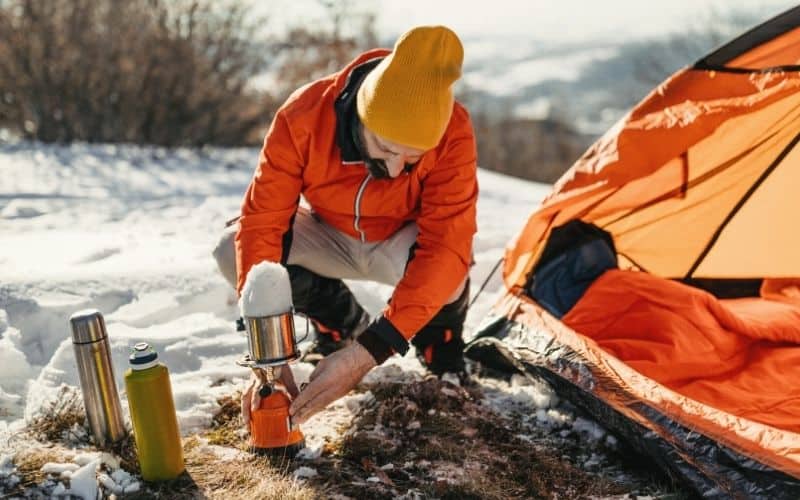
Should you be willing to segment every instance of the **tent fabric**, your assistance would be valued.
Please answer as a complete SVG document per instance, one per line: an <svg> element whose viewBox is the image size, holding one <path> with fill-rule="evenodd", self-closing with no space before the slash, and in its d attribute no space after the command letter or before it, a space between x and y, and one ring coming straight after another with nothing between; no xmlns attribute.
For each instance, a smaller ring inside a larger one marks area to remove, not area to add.
<svg viewBox="0 0 800 500"><path fill-rule="evenodd" d="M800 203L797 197L786 196L800 189L800 174L784 170L800 161L800 151L795 147L800 139L800 74L717 74L707 71L683 70L655 92L616 128L603 137L564 175L506 253L504 273L507 286L522 286L551 228L576 218L596 224L613 235L619 251L648 272L667 277L743 277L800 275L800 260L788 255L781 259L750 259L734 246L743 239L750 239L749 231L755 230L753 218L775 207L765 207L765 202ZM796 206L770 214L770 224L784 228L796 226ZM710 262L708 272L696 272L696 261L721 255L723 260ZM800 249L800 232L795 232L794 249ZM778 173L782 182L769 180ZM710 253L705 249L712 242L716 242ZM683 100L675 102L674 94L680 94ZM670 245L663 252L661 243Z"/></svg>
<svg viewBox="0 0 800 500"><path fill-rule="evenodd" d="M596 345L641 374L682 395L730 414L800 434L800 383L786 383L800 380L800 306L755 298L720 300L705 291L640 272L610 270L596 280L578 302L562 319L565 325L594 341Z"/></svg>
<svg viewBox="0 0 800 500"><path fill-rule="evenodd" d="M564 175L505 250L503 274L505 292L467 349L468 356L550 380L555 387L707 498L800 498L800 421L798 363L798 309L800 305L800 77L800 7L796 7L747 32L666 79L605 134ZM553 229L575 220L595 225L612 236L620 269L604 274L561 322L525 294L536 286L533 273ZM720 301L706 293L676 283L725 283L759 289L763 297ZM613 282L626 279L638 302L627 309ZM679 306L678 298L691 298L692 307Z"/></svg>
<svg viewBox="0 0 800 500"><path fill-rule="evenodd" d="M660 276L674 278L712 277L719 278L800 276L800 259L793 258L800 246L800 232L783 230L795 227L800 198L790 195L800 189L800 169L790 167L800 161L800 6L742 38L718 50L734 63L757 66L751 69L726 65L710 71L705 63L682 69L657 88L591 147L560 180L505 253L504 276L507 287L523 287L551 229L575 218L596 224L614 235L619 252L640 268ZM775 241L770 234L780 234L779 256L771 255ZM763 38L765 33L777 36L752 47L753 39ZM742 240L761 244L756 250L741 246ZM768 213L772 233L761 222ZM752 238L752 231L760 231L760 238ZM788 245L783 236L793 236ZM717 55L715 62L726 59Z"/></svg>
<svg viewBox="0 0 800 500"><path fill-rule="evenodd" d="M482 330L469 342L465 356L497 369L515 371L532 378L545 380L553 386L560 397L577 405L639 453L648 457L681 484L691 487L703 498L720 499L738 498L782 500L800 499L800 435L730 414L682 395L648 378L597 346L595 342L560 322L527 297L512 297L507 295L501 300L495 313L487 317Z"/></svg>

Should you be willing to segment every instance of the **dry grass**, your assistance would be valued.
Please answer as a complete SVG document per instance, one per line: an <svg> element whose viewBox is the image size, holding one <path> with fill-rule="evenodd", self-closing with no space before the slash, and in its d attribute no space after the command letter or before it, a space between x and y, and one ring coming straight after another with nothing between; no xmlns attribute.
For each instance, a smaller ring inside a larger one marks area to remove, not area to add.
<svg viewBox="0 0 800 500"><path fill-rule="evenodd" d="M239 393L219 400L221 410L214 416L212 428L202 438L190 437L183 442L186 472L174 481L155 483L145 483L139 492L121 497L127 499L147 499L156 498L173 499L218 498L228 500L242 498L285 499L302 500L320 497L320 493L290 478L289 462L247 455L236 459L220 459L204 442L246 450L247 442L239 432L240 420ZM13 459L20 482L12 489L3 492L0 498L17 495L23 496L44 483L48 475L40 471L44 464L50 462L69 462L74 454L75 438L69 434L75 424L83 425L85 417L79 392L65 387L52 403L15 438L16 452ZM130 473L140 474L133 435L128 435L125 439L113 445L110 450L120 458L122 468ZM82 444L88 445L88 434ZM84 451L93 451L94 447L89 447Z"/></svg>
<svg viewBox="0 0 800 500"><path fill-rule="evenodd" d="M88 434L77 435L73 431L76 425L80 427L84 426L86 416L81 395L75 387L62 386L57 396L31 421L27 424L25 433L37 440L45 442L83 442L88 443Z"/></svg>
<svg viewBox="0 0 800 500"><path fill-rule="evenodd" d="M276 499L307 500L321 496L318 492L291 479L288 474L287 464L277 465L269 460L253 456L231 460L222 460L202 445L197 437L184 440L185 473L175 480L156 483L145 483L139 492L121 497L127 499L148 499L157 498L182 500L199 498L216 499ZM36 486L42 484L48 475L41 472L42 466L48 462L69 462L74 452L61 445L51 445L47 447L37 445L20 451L13 457L20 482L13 489L4 491L0 498L23 496ZM131 472L137 472L130 468L123 464L123 468Z"/></svg>
<svg viewBox="0 0 800 500"><path fill-rule="evenodd" d="M303 500L316 498L320 495L314 490L299 483L287 476L288 468L279 466L267 459L254 456L230 460L222 460L200 442L199 438L193 437L184 441L184 453L186 472L174 481L158 483L148 483L146 488L137 494L124 498L139 499L147 499L157 497L176 500L200 498L218 499L280 499Z"/></svg>
<svg viewBox="0 0 800 500"><path fill-rule="evenodd" d="M23 495L27 489L42 483L48 476L41 471L42 466L49 462L60 462L64 460L66 456L66 450L62 448L47 448L38 446L27 447L22 451L15 454L13 461L17 468L16 474L21 481L12 489L4 492L4 496L0 498L10 498L16 495Z"/></svg>
<svg viewBox="0 0 800 500"><path fill-rule="evenodd" d="M238 392L233 395L224 397L217 400L220 407L219 411L213 416L211 429L204 433L203 437L207 439L210 444L232 447L243 450L247 448L247 444L241 433L243 425L241 415L241 408L240 401L242 392Z"/></svg>

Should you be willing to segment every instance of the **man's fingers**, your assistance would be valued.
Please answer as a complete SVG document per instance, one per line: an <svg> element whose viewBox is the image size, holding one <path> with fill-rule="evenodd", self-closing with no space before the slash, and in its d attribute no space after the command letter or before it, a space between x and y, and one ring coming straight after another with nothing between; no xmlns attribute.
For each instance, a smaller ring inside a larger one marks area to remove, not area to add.
<svg viewBox="0 0 800 500"><path fill-rule="evenodd" d="M328 391L322 390L317 392L315 396L308 399L301 405L298 406L296 413L292 413L294 420L299 424L303 423L315 414L323 409L333 400Z"/></svg>
<svg viewBox="0 0 800 500"><path fill-rule="evenodd" d="M290 407L290 414L295 418L300 412L308 416L308 408L317 405L316 399L327 389L327 385L325 382L325 378L320 378L309 383L293 402Z"/></svg>
<svg viewBox="0 0 800 500"><path fill-rule="evenodd" d="M242 394L241 399L241 406L243 422L245 427L249 429L250 413L251 401L251 397L252 387L250 387Z"/></svg>
<svg viewBox="0 0 800 500"><path fill-rule="evenodd" d="M293 374L289 366L285 366L281 371L281 381L286 388L292 399L297 398L299 391L295 382Z"/></svg>
<svg viewBox="0 0 800 500"><path fill-rule="evenodd" d="M251 387L251 412L259 409L261 402L260 390L261 386L260 385L256 385Z"/></svg>
<svg viewBox="0 0 800 500"><path fill-rule="evenodd" d="M310 381L307 387L301 391L290 407L290 414L297 423L303 422L352 389L368 370L375 365L374 359L360 344L354 343L349 346L332 354L320 362L310 376Z"/></svg>
<svg viewBox="0 0 800 500"><path fill-rule="evenodd" d="M310 382L292 403L290 406L290 413L293 417L296 412L305 406L319 394L322 390L321 384L313 382Z"/></svg>
<svg viewBox="0 0 800 500"><path fill-rule="evenodd" d="M297 414L292 417L293 419L298 425L303 423L309 418L324 408L328 404L321 402L321 398L316 398L310 401L303 407L299 409Z"/></svg>

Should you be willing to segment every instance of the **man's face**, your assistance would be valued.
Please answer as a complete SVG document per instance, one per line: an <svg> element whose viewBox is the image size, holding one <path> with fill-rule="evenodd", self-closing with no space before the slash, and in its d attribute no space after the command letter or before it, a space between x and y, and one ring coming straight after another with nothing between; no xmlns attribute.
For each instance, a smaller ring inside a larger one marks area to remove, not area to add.
<svg viewBox="0 0 800 500"><path fill-rule="evenodd" d="M372 132L362 125L362 135L364 147L369 158L364 160L370 171L374 177L379 178L389 177L394 178L400 175L406 167L414 164L418 162L426 151L406 146L400 145L382 138Z"/></svg>

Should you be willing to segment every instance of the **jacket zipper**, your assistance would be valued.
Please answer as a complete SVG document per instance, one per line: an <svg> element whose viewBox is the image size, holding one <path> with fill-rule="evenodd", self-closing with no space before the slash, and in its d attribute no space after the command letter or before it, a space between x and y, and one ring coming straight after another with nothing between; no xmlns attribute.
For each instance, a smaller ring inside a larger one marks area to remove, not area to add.
<svg viewBox="0 0 800 500"><path fill-rule="evenodd" d="M362 182L360 186L356 195L355 202L355 209L354 228L360 235L360 239L362 243L366 242L365 232L360 228L359 224L361 216L360 210L360 206L361 202L366 186L371 178L369 172Z"/></svg>

